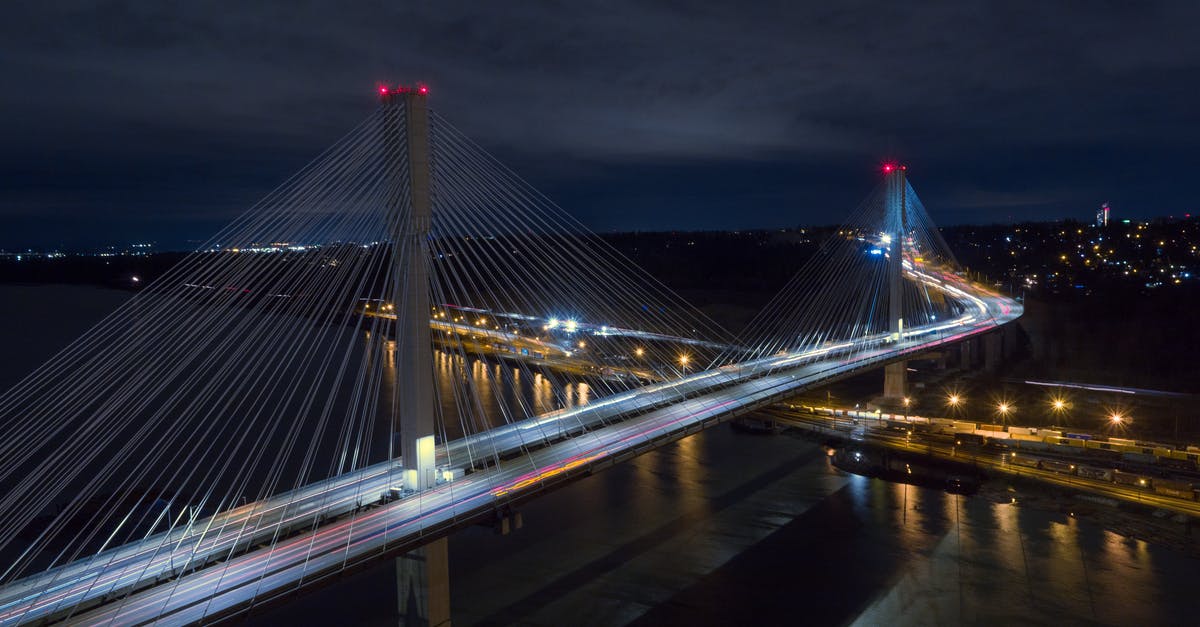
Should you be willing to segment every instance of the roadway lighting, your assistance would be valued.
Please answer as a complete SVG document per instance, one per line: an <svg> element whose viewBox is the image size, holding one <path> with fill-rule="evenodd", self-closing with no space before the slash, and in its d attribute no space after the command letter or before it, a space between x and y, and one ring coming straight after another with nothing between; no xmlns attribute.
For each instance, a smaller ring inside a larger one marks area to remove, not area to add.
<svg viewBox="0 0 1200 627"><path fill-rule="evenodd" d="M1012 411L1012 407L1006 402L1002 402L997 405L997 409L998 413L1002 416L1006 416Z"/></svg>
<svg viewBox="0 0 1200 627"><path fill-rule="evenodd" d="M905 407L909 407L911 403L911 399L908 397L904 397L903 399L903 403Z"/></svg>
<svg viewBox="0 0 1200 627"><path fill-rule="evenodd" d="M690 360L690 356L685 354L679 357L679 362L683 370L684 374L686 374L687 367Z"/></svg>
<svg viewBox="0 0 1200 627"><path fill-rule="evenodd" d="M952 407L958 407L962 401L962 398L956 394L952 394L947 397L947 404Z"/></svg>
<svg viewBox="0 0 1200 627"><path fill-rule="evenodd" d="M635 356L640 357L644 356L644 349L639 347L635 349Z"/></svg>
<svg viewBox="0 0 1200 627"><path fill-rule="evenodd" d="M1122 424L1125 418L1120 414L1113 412L1109 417L1109 419L1113 425L1118 425Z"/></svg>
<svg viewBox="0 0 1200 627"><path fill-rule="evenodd" d="M586 347L586 343L585 341L581 341L578 343L578 347L581 349L587 348Z"/></svg>

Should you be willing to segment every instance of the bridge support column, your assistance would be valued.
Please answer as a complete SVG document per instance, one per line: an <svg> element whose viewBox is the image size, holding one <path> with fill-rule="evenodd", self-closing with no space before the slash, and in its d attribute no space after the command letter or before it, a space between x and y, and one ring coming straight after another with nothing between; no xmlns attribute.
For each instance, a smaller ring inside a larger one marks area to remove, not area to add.
<svg viewBox="0 0 1200 627"><path fill-rule="evenodd" d="M964 370L970 370L974 368L976 348L975 350L976 339L968 339L960 342L960 348L959 367Z"/></svg>
<svg viewBox="0 0 1200 627"><path fill-rule="evenodd" d="M890 330L895 342L899 343L903 341L904 324L903 311L903 264L905 240L907 236L907 186L904 166L889 170L888 192L885 201L888 215L884 218L891 236L889 256L889 308ZM907 396L907 365L904 361L885 365L884 399L896 403Z"/></svg>
<svg viewBox="0 0 1200 627"><path fill-rule="evenodd" d="M985 335L983 339L984 343L984 369L988 372L994 372L999 369L1003 358L1003 337L1002 332L997 331Z"/></svg>
<svg viewBox="0 0 1200 627"><path fill-rule="evenodd" d="M448 539L442 538L402 556L396 558L397 594L399 621L400 627L447 627L451 626L449 590Z"/></svg>
<svg viewBox="0 0 1200 627"><path fill-rule="evenodd" d="M384 147L392 160L393 183L387 201L391 221L389 228L393 245L393 273L392 296L396 312L397 373L394 426L399 432L399 455L404 469L403 488L407 491L424 491L436 484L435 447L435 395L432 347L428 240L431 232L432 211L429 118L424 88L385 90L380 100L391 115L384 115ZM450 624L447 540L443 538L396 559L398 607L401 625L407 627L446 626Z"/></svg>
<svg viewBox="0 0 1200 627"><path fill-rule="evenodd" d="M381 100L392 115L385 116L384 146L392 160L393 184L388 197L394 262L392 296L396 309L396 334L399 381L396 402L400 440L400 455L404 469L404 489L420 491L432 487L436 481L436 470L433 464L433 437L435 430L435 396L433 376L428 240L431 228L432 212L429 123L426 97L423 89L401 89L384 93Z"/></svg>
<svg viewBox="0 0 1200 627"><path fill-rule="evenodd" d="M894 400L904 398L907 394L907 362L898 362L885 365L884 394L885 398Z"/></svg>

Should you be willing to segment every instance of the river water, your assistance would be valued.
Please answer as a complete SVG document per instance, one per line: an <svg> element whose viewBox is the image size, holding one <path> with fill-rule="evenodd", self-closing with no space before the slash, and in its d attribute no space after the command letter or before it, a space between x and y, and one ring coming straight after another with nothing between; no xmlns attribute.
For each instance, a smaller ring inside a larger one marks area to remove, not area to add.
<svg viewBox="0 0 1200 627"><path fill-rule="evenodd" d="M861 625L1062 624L1142 625L1195 624L1200 613L1200 561L1143 541L1132 540L1074 517L846 474L832 467L821 446L796 437L747 435L721 427L688 438L561 489L523 506L524 528L504 537L485 527L467 528L450 537L451 598L455 624L590 625L745 625L768 624ZM0 286L0 346L4 347L0 384L6 388L127 297L127 293L84 287ZM257 611L247 622L258 625L298 624L395 625L396 619L393 566L387 562L284 605ZM587 398L587 389L556 393L537 381L525 393L546 404L552 398Z"/></svg>

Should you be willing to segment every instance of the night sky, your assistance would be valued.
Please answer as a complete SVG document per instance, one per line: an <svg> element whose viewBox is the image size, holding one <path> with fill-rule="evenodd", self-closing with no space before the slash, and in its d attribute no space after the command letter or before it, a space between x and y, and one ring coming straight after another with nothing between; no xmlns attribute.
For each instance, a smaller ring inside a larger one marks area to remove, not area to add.
<svg viewBox="0 0 1200 627"><path fill-rule="evenodd" d="M1200 165L1200 3L999 2L897 3L774 3L472 2L241 3L6 1L0 21L0 226L0 247L76 247L155 240L168 249L204 239L372 111L376 84L423 81L431 87L431 105L595 230L726 229L837 223L870 191L887 156L908 162L911 181L941 224L1091 216L1102 201L1110 201L1118 218L1200 212L1192 182Z"/></svg>

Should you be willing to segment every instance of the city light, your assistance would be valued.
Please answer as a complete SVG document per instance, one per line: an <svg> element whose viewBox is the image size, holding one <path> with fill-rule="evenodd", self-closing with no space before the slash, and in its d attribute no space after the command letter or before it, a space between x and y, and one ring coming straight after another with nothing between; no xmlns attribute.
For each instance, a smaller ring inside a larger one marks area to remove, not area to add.
<svg viewBox="0 0 1200 627"><path fill-rule="evenodd" d="M950 394L947 398L947 404L952 407L958 407L962 403L963 399L959 395L955 394Z"/></svg>
<svg viewBox="0 0 1200 627"><path fill-rule="evenodd" d="M911 404L911 398L907 397L903 397L903 403L905 407L909 407Z"/></svg>
<svg viewBox="0 0 1200 627"><path fill-rule="evenodd" d="M1065 398L1059 396L1055 396L1050 399L1050 406L1053 412L1057 414L1063 414L1069 407L1069 406Z"/></svg>
<svg viewBox="0 0 1200 627"><path fill-rule="evenodd" d="M639 347L635 349L635 356L640 357L644 356L644 349L640 347Z"/></svg>
<svg viewBox="0 0 1200 627"><path fill-rule="evenodd" d="M1121 414L1113 412L1109 417L1110 422L1115 425L1119 425L1123 423L1125 419Z"/></svg>
<svg viewBox="0 0 1200 627"><path fill-rule="evenodd" d="M550 318L547 325L546 325L548 329L554 329L559 326L560 322L558 318Z"/></svg>
<svg viewBox="0 0 1200 627"><path fill-rule="evenodd" d="M578 326L578 322L573 319L568 319L564 324L564 330L569 333L573 333L577 330Z"/></svg>
<svg viewBox="0 0 1200 627"><path fill-rule="evenodd" d="M997 406L997 412L1002 416L1006 416L1014 409L1011 405L1006 402L1000 402Z"/></svg>

